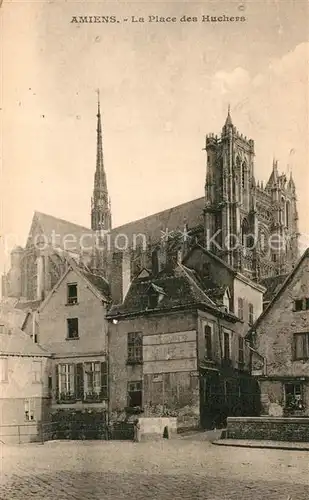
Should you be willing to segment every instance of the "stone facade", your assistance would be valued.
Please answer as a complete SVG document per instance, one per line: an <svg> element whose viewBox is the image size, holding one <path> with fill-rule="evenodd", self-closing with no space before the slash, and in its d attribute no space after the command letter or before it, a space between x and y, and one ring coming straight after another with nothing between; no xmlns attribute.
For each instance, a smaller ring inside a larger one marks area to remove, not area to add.
<svg viewBox="0 0 309 500"><path fill-rule="evenodd" d="M226 438L231 439L280 441L291 442L309 442L309 418L299 418L261 417L257 418L247 417L239 417L235 418L231 417L227 419Z"/></svg>
<svg viewBox="0 0 309 500"><path fill-rule="evenodd" d="M263 361L256 373L260 383L262 410L265 415L295 415L309 416L309 283L308 279L309 271L309 253L307 249L299 262L283 284L281 288L260 317L249 335L251 339L253 348L263 357ZM253 370L258 364L258 355L253 356Z"/></svg>

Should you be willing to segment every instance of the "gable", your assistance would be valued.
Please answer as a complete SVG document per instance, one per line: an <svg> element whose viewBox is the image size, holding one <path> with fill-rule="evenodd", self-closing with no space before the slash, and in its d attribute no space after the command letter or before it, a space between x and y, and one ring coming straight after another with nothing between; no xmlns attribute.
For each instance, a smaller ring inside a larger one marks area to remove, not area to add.
<svg viewBox="0 0 309 500"><path fill-rule="evenodd" d="M235 272L221 260L206 250L199 246L195 246L188 254L182 262L188 267L195 270L201 278L209 280L216 284L216 286L228 286L231 290L233 287L233 281Z"/></svg>
<svg viewBox="0 0 309 500"><path fill-rule="evenodd" d="M249 336L252 332L252 331L260 327L261 323L263 327L264 321L269 321L269 316L274 317L275 315L279 323L285 317L292 314L294 300L301 299L309 296L309 250L307 249L302 256L292 271L288 276L276 294L248 333ZM308 328L308 322L309 318L307 318L306 325Z"/></svg>

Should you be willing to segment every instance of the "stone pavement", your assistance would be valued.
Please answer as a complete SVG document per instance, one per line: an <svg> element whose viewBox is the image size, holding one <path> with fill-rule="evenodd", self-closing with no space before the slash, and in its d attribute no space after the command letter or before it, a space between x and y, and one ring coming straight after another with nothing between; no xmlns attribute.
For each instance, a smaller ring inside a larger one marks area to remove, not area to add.
<svg viewBox="0 0 309 500"><path fill-rule="evenodd" d="M152 443L110 442L87 441L81 442L66 441L50 442L43 445L36 444L2 447L2 478L0 488L0 500L22 500L29 498L36 500L80 500L125 499L135 500L154 499L165 500L169 499L178 500L200 499L209 500L309 500L309 453L302 451L270 450L218 447L206 441L196 441L188 439L175 439Z"/></svg>

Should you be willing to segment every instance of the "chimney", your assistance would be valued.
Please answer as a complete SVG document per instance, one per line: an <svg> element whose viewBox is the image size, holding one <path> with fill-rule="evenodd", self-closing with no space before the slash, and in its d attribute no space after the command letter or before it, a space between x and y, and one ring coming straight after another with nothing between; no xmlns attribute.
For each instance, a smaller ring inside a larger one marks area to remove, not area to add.
<svg viewBox="0 0 309 500"><path fill-rule="evenodd" d="M112 300L114 304L121 304L124 300L126 296L130 286L131 282L131 260L129 252L114 252L112 258L112 263L110 277L110 283Z"/></svg>

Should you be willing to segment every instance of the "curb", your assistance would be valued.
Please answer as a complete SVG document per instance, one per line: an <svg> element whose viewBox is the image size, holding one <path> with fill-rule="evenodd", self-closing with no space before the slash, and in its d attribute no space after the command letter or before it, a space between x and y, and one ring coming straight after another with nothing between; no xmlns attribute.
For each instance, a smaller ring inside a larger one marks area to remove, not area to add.
<svg viewBox="0 0 309 500"><path fill-rule="evenodd" d="M252 441L248 441L244 440L242 443L240 440L228 439L221 439L212 441L212 445L231 447L243 447L247 448L268 449L284 450L293 451L309 451L309 443L306 442L302 443L297 443L293 444L288 442L278 442L272 441L274 442Z"/></svg>

